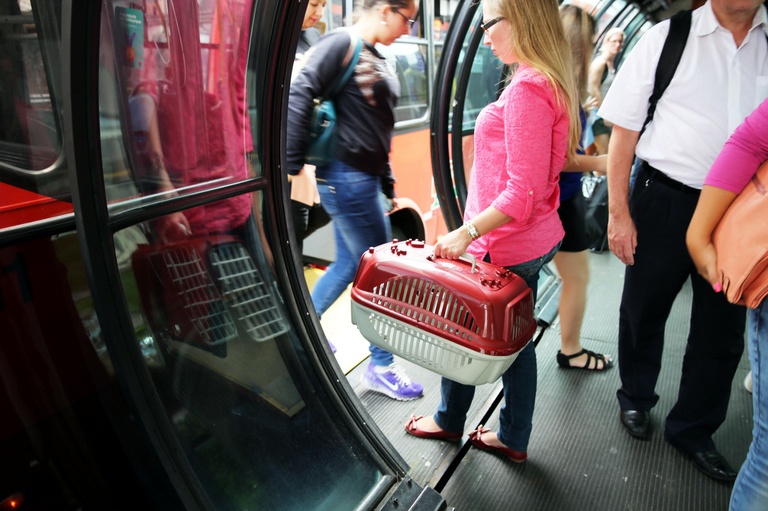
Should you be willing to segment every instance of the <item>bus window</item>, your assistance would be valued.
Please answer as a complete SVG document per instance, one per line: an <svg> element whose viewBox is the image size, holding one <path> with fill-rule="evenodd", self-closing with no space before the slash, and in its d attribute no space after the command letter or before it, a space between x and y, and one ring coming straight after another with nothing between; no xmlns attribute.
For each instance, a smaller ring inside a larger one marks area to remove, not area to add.
<svg viewBox="0 0 768 511"><path fill-rule="evenodd" d="M60 137L54 115L42 53L30 3L22 1L16 2L2 2L4 21L0 25L0 71L2 75L0 99L0 166L22 171L42 171L54 164L60 151Z"/></svg>
<svg viewBox="0 0 768 511"><path fill-rule="evenodd" d="M400 84L400 96L395 112L396 123L424 118L428 110L427 68L426 64L427 45L423 43L407 41L403 38L392 44L389 53L394 56L396 63L396 69Z"/></svg>
<svg viewBox="0 0 768 511"><path fill-rule="evenodd" d="M489 104L497 99L504 84L504 66L493 54L489 47L483 45L479 46L472 62L465 100L466 101L463 113L463 131L468 134L473 132L476 119L482 109Z"/></svg>
<svg viewBox="0 0 768 511"><path fill-rule="evenodd" d="M465 182L469 183L474 157L474 130L477 117L483 108L497 99L505 84L508 70L493 54L490 48L481 42L473 53L470 49L470 40L473 35L469 32L464 42L463 51L458 63L458 67L465 67L465 59L471 59L465 90L464 102L462 114L462 161L464 172ZM479 26L482 16L482 10L478 9L475 15L475 26Z"/></svg>
<svg viewBox="0 0 768 511"><path fill-rule="evenodd" d="M141 347L152 381L174 434L215 509L309 509L322 499L326 509L354 509L382 476L369 455L347 440L353 435L338 418L323 412L329 404L315 373L302 371L298 366L308 364L306 351L291 323L271 267L272 257L258 213L244 222L226 218L238 196L151 220L146 231L135 226L115 233L115 246L127 239L137 239L129 264L122 268L122 283L135 328L135 342ZM219 224L216 233L192 236L176 241L160 241L162 229L179 221L179 215ZM264 199L263 192L252 193L256 212ZM140 232L148 233L143 239L135 237Z"/></svg>
<svg viewBox="0 0 768 511"><path fill-rule="evenodd" d="M133 324L133 350L140 349L143 356L142 374L147 374L159 402L152 418L169 427L168 439L183 450L183 459L215 509L308 509L322 499L326 509L353 509L383 477L381 465L354 439L348 423L321 412L329 407L329 393L310 357L306 331L295 325L285 304L290 299L275 277L274 240L269 240L263 219L266 204L275 199L265 192L265 180L251 180L230 197L218 197L228 186L261 175L261 155L252 135L260 127L255 105L261 104L263 76L254 76L269 47L258 36L257 18L251 10L263 10L268 0L147 0L143 3L104 0L99 86L111 90L100 95L103 154L114 159L108 168L117 173L104 181L113 187L111 213L130 208L141 220L113 234L117 260L129 260L121 269L122 292ZM143 205L159 200L178 205L176 212L158 212ZM112 148L122 144L124 151L106 154L106 140ZM191 194L204 199L190 207L186 201Z"/></svg>
<svg viewBox="0 0 768 511"><path fill-rule="evenodd" d="M38 27L33 9L38 3L22 0L1 0L0 7L2 18L0 25L0 230L72 212L70 193L63 158L59 118L60 114L55 101L60 82L53 74L58 71L59 29L57 22Z"/></svg>

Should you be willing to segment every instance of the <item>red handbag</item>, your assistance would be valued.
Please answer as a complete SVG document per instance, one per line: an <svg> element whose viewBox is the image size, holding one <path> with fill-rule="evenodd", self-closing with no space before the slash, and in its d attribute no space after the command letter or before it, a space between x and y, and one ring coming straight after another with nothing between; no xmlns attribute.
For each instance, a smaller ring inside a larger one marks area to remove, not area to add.
<svg viewBox="0 0 768 511"><path fill-rule="evenodd" d="M758 307L768 292L768 160L759 167L753 177L729 207L717 226L713 234L713 242L716 250L718 271L725 295L731 303L745 305L750 308Z"/></svg>

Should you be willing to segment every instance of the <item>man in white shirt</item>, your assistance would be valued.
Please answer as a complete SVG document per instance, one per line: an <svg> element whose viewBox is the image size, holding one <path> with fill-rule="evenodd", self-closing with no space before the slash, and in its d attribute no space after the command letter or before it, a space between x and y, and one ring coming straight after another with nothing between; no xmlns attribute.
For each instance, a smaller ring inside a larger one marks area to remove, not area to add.
<svg viewBox="0 0 768 511"><path fill-rule="evenodd" d="M650 411L658 400L655 388L661 365L665 324L673 302L686 280L691 277L693 300L688 341L677 402L666 418L664 433L666 441L692 458L697 468L710 477L727 482L735 479L736 473L717 450L711 437L725 419L732 381L743 351L745 308L729 304L722 293L716 293L697 272L685 245L686 230L707 172L730 134L768 95L768 44L766 33L766 14L761 0L712 0L694 12L686 47L672 81L660 99L652 122L640 137L654 83L656 66L670 26L668 21L655 26L643 36L620 69L598 113L614 125L608 156L609 208L609 247L627 265L620 314L619 337L619 365L622 384L617 393L622 424L633 437L647 438L651 431ZM635 153L643 162L630 198L629 179Z"/></svg>

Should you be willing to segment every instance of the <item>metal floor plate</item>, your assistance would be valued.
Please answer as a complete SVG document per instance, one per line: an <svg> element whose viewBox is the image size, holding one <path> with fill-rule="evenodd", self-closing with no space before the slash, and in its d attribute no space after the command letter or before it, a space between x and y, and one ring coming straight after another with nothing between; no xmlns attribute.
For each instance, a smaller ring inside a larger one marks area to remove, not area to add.
<svg viewBox="0 0 768 511"><path fill-rule="evenodd" d="M620 510L679 510L702 511L727 509L732 486L711 480L697 471L691 462L662 439L663 420L676 399L687 333L691 294L687 283L673 308L667 327L663 366L657 389L660 399L652 414L653 433L649 441L636 440L625 433L619 421L615 391L620 386L617 367L603 373L558 369L555 358L559 345L559 321L547 329L537 349L539 373L537 401L528 461L520 466L489 453L469 448L441 491L448 504L458 510L489 511L514 509L575 511ZM397 402L357 387L356 391L374 420L410 466L409 474L418 484L435 486L462 444L419 439L403 432L403 423L413 414L432 414L440 398L439 376L403 361L410 376L425 385L425 396L417 401ZM623 265L609 252L590 255L591 275L586 316L582 332L582 343L585 348L617 356L618 307L623 283ZM728 418L714 437L719 450L736 469L744 461L751 439L752 419L751 396L741 384L749 369L746 351L734 382ZM485 412L501 387L497 384L478 387L466 428L470 432ZM498 412L496 408L486 425L498 429ZM357 385L361 367L349 374L352 385Z"/></svg>

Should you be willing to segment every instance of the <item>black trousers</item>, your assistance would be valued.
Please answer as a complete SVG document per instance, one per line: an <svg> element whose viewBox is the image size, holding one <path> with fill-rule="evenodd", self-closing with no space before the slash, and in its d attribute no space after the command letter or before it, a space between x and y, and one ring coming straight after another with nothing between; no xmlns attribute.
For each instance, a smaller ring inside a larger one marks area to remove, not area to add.
<svg viewBox="0 0 768 511"><path fill-rule="evenodd" d="M299 254L303 254L303 240L308 237L317 230L330 222L330 217L320 203L309 206L299 201L291 200L291 208L297 242L297 250Z"/></svg>
<svg viewBox="0 0 768 511"><path fill-rule="evenodd" d="M655 390L661 366L666 321L674 301L686 280L691 277L693 296L688 338L684 357L678 399L666 418L665 435L678 446L691 451L703 451L715 449L711 436L725 420L733 378L744 348L745 308L728 303L723 294L714 292L708 282L698 274L685 245L686 231L696 206L699 195L684 187L675 187L665 175L660 177L647 167L639 171L630 201L630 210L638 232L638 240L634 265L627 266L620 310L619 337L619 367L622 386L617 393L621 409L649 411L660 399Z"/></svg>

